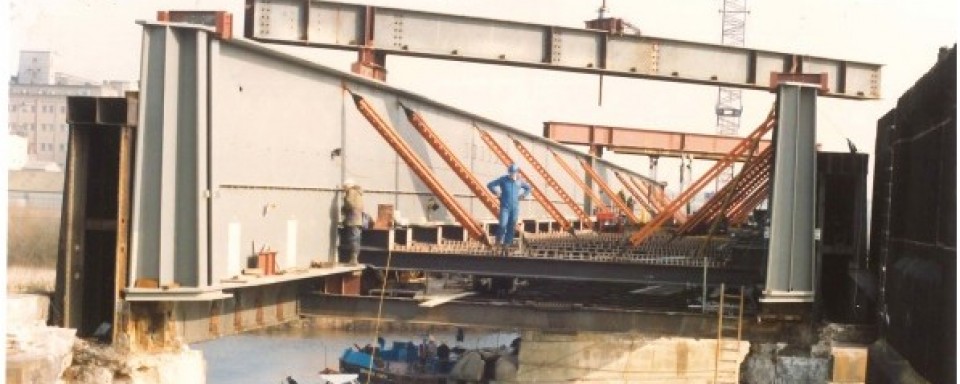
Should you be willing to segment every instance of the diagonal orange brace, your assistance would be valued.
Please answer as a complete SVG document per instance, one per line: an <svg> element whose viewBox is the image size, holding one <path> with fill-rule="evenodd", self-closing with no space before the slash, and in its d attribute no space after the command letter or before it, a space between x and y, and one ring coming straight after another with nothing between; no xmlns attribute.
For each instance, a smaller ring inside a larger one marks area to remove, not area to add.
<svg viewBox="0 0 960 384"><path fill-rule="evenodd" d="M527 180L531 188L534 197L555 221L559 223L564 231L572 232L573 228L571 224L549 200L543 192L532 181L521 168L520 174L523 179ZM514 162L506 152L493 138L489 133L475 126L481 137L484 142L497 157L507 166L514 163Z"/></svg>
<svg viewBox="0 0 960 384"><path fill-rule="evenodd" d="M391 126L382 119L364 98L343 87L351 95L359 112L365 117L370 124L401 157L411 169L438 198L469 234L473 238L482 242L487 245L491 245L489 240L482 228L442 185L432 172Z"/></svg>
<svg viewBox="0 0 960 384"><path fill-rule="evenodd" d="M653 214L655 215L664 210L668 205L663 196L663 188L658 188L650 187L638 181L632 177L629 178L632 184L637 187L638 191L646 196L648 196L650 201L657 211L658 212ZM687 215L680 210L678 210L674 213L674 217L677 223L682 223L687 221Z"/></svg>
<svg viewBox="0 0 960 384"><path fill-rule="evenodd" d="M488 210L492 213L494 217L498 217L499 213L499 202L456 156L444 142L426 122L420 114L402 104L399 104L405 113L408 120L411 124L424 138L450 167L457 176L461 179Z"/></svg>
<svg viewBox="0 0 960 384"><path fill-rule="evenodd" d="M560 186L556 181L534 156L526 149L521 142L514 138L512 140L520 153L527 161L543 178L547 183L571 209L580 219L583 224L588 228L592 228L592 222L590 218L583 210Z"/></svg>
<svg viewBox="0 0 960 384"><path fill-rule="evenodd" d="M725 168L730 166L736 158L743 156L762 137L773 128L776 122L774 110L772 108L765 121L755 130L743 140L721 160L716 162L711 169L692 184L671 202L669 206L639 231L635 232L629 239L634 246L639 245L657 230L678 210L698 193L709 183L715 179Z"/></svg>
<svg viewBox="0 0 960 384"><path fill-rule="evenodd" d="M561 167L585 192L590 198L593 203L596 204L599 211L609 211L609 207L603 202L599 195L580 178L560 156L551 150L551 153Z"/></svg>
<svg viewBox="0 0 960 384"><path fill-rule="evenodd" d="M729 201L735 202L741 194L747 192L752 181L764 172L767 167L772 154L772 147L767 147L757 156L749 159L739 173L736 179L741 181L728 183L716 194L708 201L682 226L677 231L684 233L689 231L702 222L715 218L717 213L722 207L724 203ZM730 193L734 195L733 199L727 198Z"/></svg>
<svg viewBox="0 0 960 384"><path fill-rule="evenodd" d="M655 215L660 211L648 201L645 196L634 188L620 172L614 171L615 176L619 179L621 183L634 198L652 215Z"/></svg>
<svg viewBox="0 0 960 384"><path fill-rule="evenodd" d="M578 159L582 167L598 185L608 196L628 218L633 224L642 224L639 219L626 204L617 195L600 177L592 167L583 159Z"/></svg>

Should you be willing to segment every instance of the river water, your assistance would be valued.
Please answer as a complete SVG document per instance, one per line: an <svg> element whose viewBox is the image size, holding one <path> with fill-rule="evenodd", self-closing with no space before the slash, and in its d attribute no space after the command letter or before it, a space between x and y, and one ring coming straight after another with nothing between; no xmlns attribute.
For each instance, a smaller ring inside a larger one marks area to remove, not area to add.
<svg viewBox="0 0 960 384"><path fill-rule="evenodd" d="M280 326L193 344L190 348L202 351L207 364L207 384L280 383L283 378L290 376L302 384L320 383L317 374L326 367L338 369L338 359L345 349L357 345L375 344L376 337L373 330L350 331ZM457 344L454 329L445 329L428 332L438 343L444 341L451 347L458 344L468 349L506 346L520 334L516 330L464 329L464 342ZM420 344L427 335L427 331L389 331L382 334L388 345L393 341L413 341Z"/></svg>

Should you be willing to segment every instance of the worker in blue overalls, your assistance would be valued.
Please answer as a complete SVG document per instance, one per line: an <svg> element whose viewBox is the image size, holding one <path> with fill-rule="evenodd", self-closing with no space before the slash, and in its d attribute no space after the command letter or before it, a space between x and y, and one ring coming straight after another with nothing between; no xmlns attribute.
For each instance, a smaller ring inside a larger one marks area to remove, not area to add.
<svg viewBox="0 0 960 384"><path fill-rule="evenodd" d="M508 166L508 174L500 177L488 183L487 187L493 194L499 197L500 204L499 223L497 235L497 243L507 246L512 245L515 234L515 230L519 213L519 200L528 198L531 188L525 181L519 179L519 168L515 163Z"/></svg>

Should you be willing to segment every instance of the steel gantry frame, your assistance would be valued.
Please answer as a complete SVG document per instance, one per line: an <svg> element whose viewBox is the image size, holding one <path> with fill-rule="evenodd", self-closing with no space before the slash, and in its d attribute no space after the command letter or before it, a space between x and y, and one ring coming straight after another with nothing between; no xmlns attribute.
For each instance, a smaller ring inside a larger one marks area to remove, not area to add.
<svg viewBox="0 0 960 384"><path fill-rule="evenodd" d="M363 97L344 87L353 99L357 109L367 120L370 124L384 139L424 183L438 198L459 223L466 229L472 238L490 246L490 241L481 225L472 218L468 213L442 185L429 168L399 135L373 108Z"/></svg>
<svg viewBox="0 0 960 384"><path fill-rule="evenodd" d="M556 153L552 150L549 150L557 162L561 167L589 197L593 203L597 205L597 209L601 212L610 211L610 208L606 205L598 194L580 178L566 162Z"/></svg>
<svg viewBox="0 0 960 384"><path fill-rule="evenodd" d="M644 35L612 34L605 30L582 29L391 8L311 0L246 0L244 36L264 42L366 52L376 57L388 54L516 66L610 76L628 77L765 91L776 84L769 73L786 71L793 62L798 62L800 73L826 73L830 81L825 96L858 99L875 99L880 97L880 65L874 64L661 38Z"/></svg>
<svg viewBox="0 0 960 384"><path fill-rule="evenodd" d="M633 224L641 224L641 220L637 217L624 201L621 200L617 195L609 186L584 159L578 159L583 169L585 170L592 180L596 182L599 187L607 194L610 199L627 217Z"/></svg>
<svg viewBox="0 0 960 384"><path fill-rule="evenodd" d="M496 217L499 215L500 206L498 201L460 160L427 123L423 117L415 111L401 103L400 105L410 123L421 135L427 143L431 145L440 156L450 167L453 171L468 187L478 198L485 207Z"/></svg>
<svg viewBox="0 0 960 384"><path fill-rule="evenodd" d="M592 228L592 220L583 210L560 186L541 164L526 148L519 140L512 138L511 139L518 150L527 161L542 177L546 182L574 212L586 227Z"/></svg>
<svg viewBox="0 0 960 384"><path fill-rule="evenodd" d="M531 188L534 197L555 221L560 224L561 228L565 231L572 232L573 228L572 225L550 201L542 191L532 180L523 169L520 169L520 174L523 179L527 180ZM506 152L493 138L489 133L475 126L476 131L479 133L482 140L488 147L501 161L506 167L514 163L511 157Z"/></svg>

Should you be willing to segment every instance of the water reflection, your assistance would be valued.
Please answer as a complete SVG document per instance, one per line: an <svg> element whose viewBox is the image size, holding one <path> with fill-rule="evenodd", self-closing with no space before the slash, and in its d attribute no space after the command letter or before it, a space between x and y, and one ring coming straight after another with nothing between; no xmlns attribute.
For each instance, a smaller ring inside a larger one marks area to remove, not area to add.
<svg viewBox="0 0 960 384"><path fill-rule="evenodd" d="M317 383L317 373L327 367L338 369L338 359L345 349L358 345L375 344L376 338L373 330L361 330L349 331L281 326L194 344L190 347L202 351L207 364L207 384L265 383L279 383L282 378L290 376L302 384ZM445 327L441 329L432 329L428 332L439 342L443 341L452 346L458 345L468 349L507 346L520 334L516 330L464 329L464 340L461 344L456 341L456 328ZM427 336L427 331L386 331L381 333L388 344L395 340L420 342Z"/></svg>

